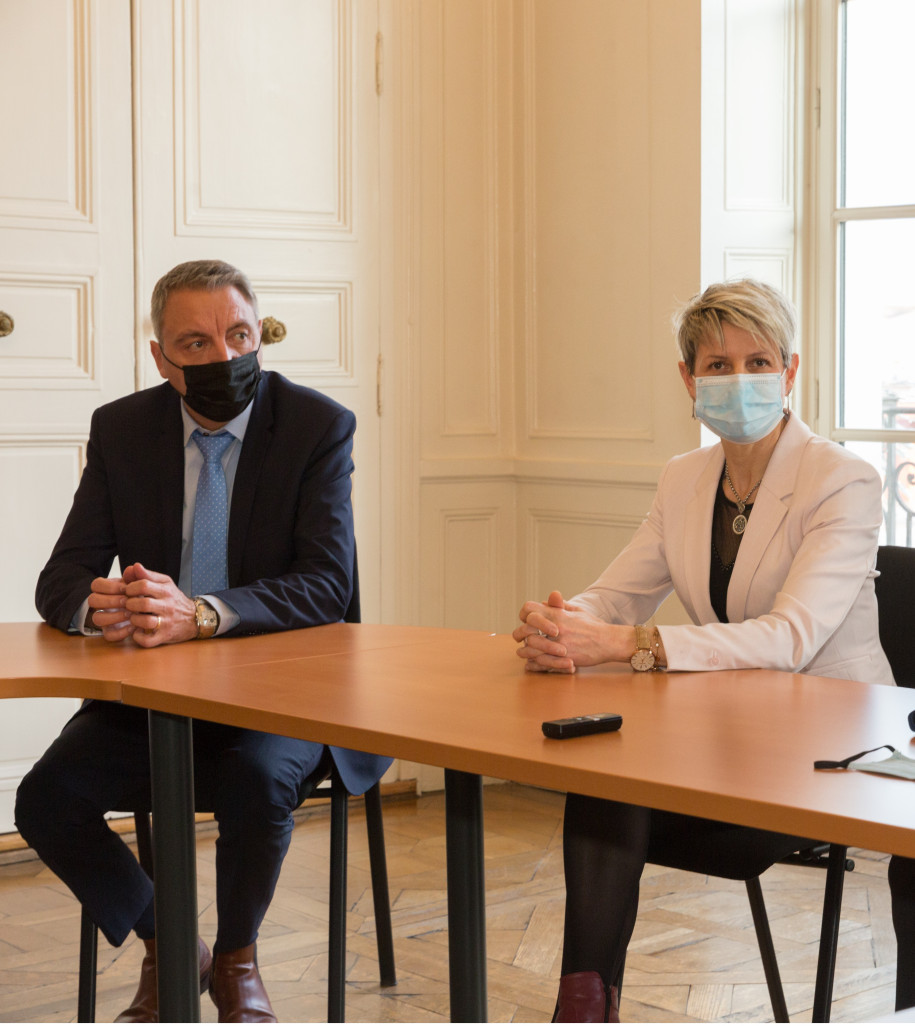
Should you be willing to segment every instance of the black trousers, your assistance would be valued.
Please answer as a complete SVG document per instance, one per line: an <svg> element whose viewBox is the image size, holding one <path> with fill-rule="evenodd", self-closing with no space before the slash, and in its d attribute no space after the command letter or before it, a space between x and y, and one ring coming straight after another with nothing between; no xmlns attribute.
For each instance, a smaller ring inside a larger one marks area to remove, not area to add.
<svg viewBox="0 0 915 1026"><path fill-rule="evenodd" d="M84 705L66 725L58 738L22 781L15 800L17 829L52 871L72 890L111 944L120 945L142 917L148 916L154 887L127 845L108 826L103 814L113 810L149 810L151 806L147 712L116 703L92 701ZM218 928L215 951L232 951L253 943L271 900L293 828L292 812L324 774L324 745L202 721L193 721L195 800L197 811L213 811L219 827L216 854Z"/></svg>

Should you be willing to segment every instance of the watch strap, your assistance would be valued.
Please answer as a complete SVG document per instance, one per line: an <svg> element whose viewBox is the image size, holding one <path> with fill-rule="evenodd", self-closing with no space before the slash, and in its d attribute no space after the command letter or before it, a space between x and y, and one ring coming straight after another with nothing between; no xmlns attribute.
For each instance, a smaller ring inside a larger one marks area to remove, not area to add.
<svg viewBox="0 0 915 1026"><path fill-rule="evenodd" d="M636 650L647 650L651 651L652 647L651 640L651 629L646 625L643 624L639 625L635 625L636 645Z"/></svg>
<svg viewBox="0 0 915 1026"><path fill-rule="evenodd" d="M631 667L638 672L645 672L657 669L656 657L652 649L651 629L646 625L640 624L634 626L636 641L636 649L630 660Z"/></svg>

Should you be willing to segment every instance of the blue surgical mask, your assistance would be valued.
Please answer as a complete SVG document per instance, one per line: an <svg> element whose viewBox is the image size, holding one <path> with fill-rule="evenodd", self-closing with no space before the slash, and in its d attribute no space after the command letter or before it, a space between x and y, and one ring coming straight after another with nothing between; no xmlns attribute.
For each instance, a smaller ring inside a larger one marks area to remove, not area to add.
<svg viewBox="0 0 915 1026"><path fill-rule="evenodd" d="M763 438L775 428L784 414L783 373L759 373L704 376L695 378L696 392L694 416L718 436L733 443L750 444Z"/></svg>

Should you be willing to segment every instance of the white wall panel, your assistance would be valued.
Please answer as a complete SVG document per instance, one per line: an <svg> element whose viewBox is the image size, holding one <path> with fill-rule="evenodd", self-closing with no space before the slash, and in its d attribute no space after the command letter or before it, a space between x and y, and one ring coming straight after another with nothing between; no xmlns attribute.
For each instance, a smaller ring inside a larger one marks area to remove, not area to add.
<svg viewBox="0 0 915 1026"><path fill-rule="evenodd" d="M440 387L441 431L444 436L495 435L499 424L499 365L498 304L500 299L498 269L498 171L496 141L499 108L496 102L498 62L495 5L489 2L480 5L447 3L441 25L443 94L442 154L447 173L443 183L444 270L442 316L443 346Z"/></svg>
<svg viewBox="0 0 915 1026"><path fill-rule="evenodd" d="M15 97L27 92L29 101L4 105L3 140L4 160L0 161L0 225L26 224L33 219L54 221L53 227L83 229L92 219L90 168L93 109L90 72L94 43L89 0L32 0L28 3L6 2L0 5L0 40L4 40L0 71L0 95Z"/></svg>
<svg viewBox="0 0 915 1026"><path fill-rule="evenodd" d="M495 631L510 630L513 616L514 536L514 509L511 484L500 480L452 479L425 483L421 490L423 571L421 589L421 623L428 625Z"/></svg>
<svg viewBox="0 0 915 1026"><path fill-rule="evenodd" d="M511 7L493 0L470 4L444 0L419 4L421 39L421 105L418 111L422 145L422 186L418 226L421 248L421 346L418 352L422 385L422 453L425 458L496 456L506 447L505 424L511 425L512 288L511 195Z"/></svg>
<svg viewBox="0 0 915 1026"><path fill-rule="evenodd" d="M646 368L650 291L648 222L650 217L650 74L647 5L589 0L576 3L572 19L567 5L529 0L525 5L524 42L524 162L526 234L525 263L526 322L525 327L526 435L533 439L578 440L649 439L653 429L653 400L649 391L632 388Z"/></svg>
<svg viewBox="0 0 915 1026"><path fill-rule="evenodd" d="M39 572L45 564L61 529L80 476L84 449L84 442L34 438L0 438L0 522L5 526L0 538L0 561L8 587L0 588L0 622L38 620L34 604L34 588Z"/></svg>
<svg viewBox="0 0 915 1026"><path fill-rule="evenodd" d="M260 305L261 317L272 316L284 324L288 333L281 342L267 348L264 355L265 367L278 371L301 383L317 388L350 386L354 387L361 384L355 375L353 326L353 282L299 282L256 279L253 283Z"/></svg>
<svg viewBox="0 0 915 1026"><path fill-rule="evenodd" d="M729 279L745 277L752 277L763 281L790 295L793 283L792 278L793 252L789 249L774 249L743 247L727 247L724 252L725 277Z"/></svg>
<svg viewBox="0 0 915 1026"><path fill-rule="evenodd" d="M94 278L88 275L28 274L0 270L0 295L5 309L14 317L15 327L11 334L0 340L0 389L50 389L98 387L93 379L96 362L94 348Z"/></svg>
<svg viewBox="0 0 915 1026"><path fill-rule="evenodd" d="M560 590L567 599L591 584L608 564L628 543L641 521L640 517L596 513L578 512L570 502L564 509L528 509L528 549L525 567L528 596L544 599L553 590Z"/></svg>
<svg viewBox="0 0 915 1026"><path fill-rule="evenodd" d="M353 102L351 82L352 0L261 0L256 5L240 0L182 0L176 6L176 176L183 208L176 230L180 234L243 234L305 237L314 233L350 233L353 229Z"/></svg>
<svg viewBox="0 0 915 1026"><path fill-rule="evenodd" d="M511 3L424 0L410 5L416 103L411 109L406 197L415 198L410 273L403 284L410 357L419 359L422 409L417 459L419 482L419 618L424 623L510 631L521 602L556 587L571 593L589 584L629 539L648 509L659 471L669 455L692 447L698 438L678 371L670 315L698 287L699 171L699 0L674 5L613 0L521 0Z"/></svg>

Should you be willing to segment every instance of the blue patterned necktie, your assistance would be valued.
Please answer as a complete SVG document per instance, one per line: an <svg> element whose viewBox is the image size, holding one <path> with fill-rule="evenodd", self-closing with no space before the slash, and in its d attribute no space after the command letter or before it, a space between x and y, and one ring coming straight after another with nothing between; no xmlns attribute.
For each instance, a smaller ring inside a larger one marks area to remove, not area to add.
<svg viewBox="0 0 915 1026"><path fill-rule="evenodd" d="M227 588L227 539L228 517L227 485L221 457L235 437L227 431L209 436L196 429L191 436L203 455L205 461L198 480L194 514L192 550L191 594L195 596L219 591Z"/></svg>

